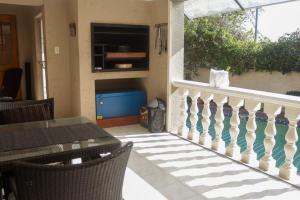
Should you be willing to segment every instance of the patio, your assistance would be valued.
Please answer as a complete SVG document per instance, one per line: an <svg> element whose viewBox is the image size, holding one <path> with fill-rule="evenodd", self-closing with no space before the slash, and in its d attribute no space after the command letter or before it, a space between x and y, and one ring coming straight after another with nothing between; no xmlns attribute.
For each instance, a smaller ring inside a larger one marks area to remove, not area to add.
<svg viewBox="0 0 300 200"><path fill-rule="evenodd" d="M134 148L131 154L126 173L123 191L124 198L128 200L143 199L155 200L166 199L178 200L183 199L189 200L206 199L293 199L300 194L299 189L295 187L241 164L235 162L225 157L169 133L150 133L145 129L138 125L131 125L105 129L110 133L117 137L123 142L130 141L134 141Z"/></svg>
<svg viewBox="0 0 300 200"><path fill-rule="evenodd" d="M45 46L47 65L47 73L44 78L47 83L45 95L56 100L54 106L43 108L52 114L32 121L44 120L42 128L53 130L49 124L59 122L61 118L81 116L87 118L91 126L95 127L97 122L107 118L96 113L98 103L96 97L97 91L138 89L144 91L147 96L145 104L158 96L166 102L166 132L152 133L138 125L120 126L104 129L115 137L118 146L131 140L134 144L127 167L123 190L124 200L174 200L273 199L295 199L300 193L300 180L299 176L300 166L300 98L286 95L234 87L217 88L205 83L184 80L184 24L185 16L192 18L286 2L285 0L267 0L263 3L257 1L235 0L230 1L224 0L149 0L87 0L38 0L37 3L24 4L30 8L19 7L23 10L29 9L28 21L32 20L38 16L44 20ZM65 151L71 154L67 159L58 160L61 168L70 165L76 169L71 160L80 157L88 160L110 151L101 152L99 147L108 141L97 141L98 136L89 136L79 129L75 129L81 137L68 139L53 136L51 143L46 140L46 152L36 150L42 141L36 139L36 146L30 149L29 153L58 154ZM131 40L139 44L136 34L146 43L136 48L143 57L126 57L128 64L139 63L132 69L116 69L114 63L119 61L125 58L119 57L112 61L107 54L116 53L127 54L114 47L124 47L124 41ZM34 99L43 99L39 62L35 63L35 53L29 56L32 63L35 83ZM165 37L162 43L165 51L158 50L156 41L162 24ZM106 41L100 40L102 36L110 33L112 52L105 52ZM283 119L286 126L278 131L278 119ZM132 32L137 26L143 26L147 32ZM263 127L257 120L258 113L264 116ZM119 38L112 39L116 34L129 36L119 42ZM106 24L110 23L110 27L106 33L101 25L102 23ZM119 33L109 31L116 25L120 28ZM105 71L99 64L110 63ZM124 32L124 24L134 29ZM112 104L106 108L110 112L116 106ZM116 193L103 187L104 193ZM34 36L35 30L32 24L30 35ZM98 31L91 29L92 24L97 25ZM11 0L1 0L2 3L9 4ZM93 187L83 184L89 189L102 187ZM78 149L79 155L72 153ZM24 3L15 2L21 7ZM98 150L91 153L92 147ZM142 65L137 61L142 58ZM19 133L26 133L20 128ZM34 136L39 137L39 130ZM121 106L127 108L129 103ZM19 120L27 119L26 115ZM91 37L93 30L95 38ZM28 137L25 141L31 143ZM108 154L113 159L115 155ZM108 180L114 176L107 176ZM99 105L105 104L99 101ZM67 192L60 190L62 194Z"/></svg>

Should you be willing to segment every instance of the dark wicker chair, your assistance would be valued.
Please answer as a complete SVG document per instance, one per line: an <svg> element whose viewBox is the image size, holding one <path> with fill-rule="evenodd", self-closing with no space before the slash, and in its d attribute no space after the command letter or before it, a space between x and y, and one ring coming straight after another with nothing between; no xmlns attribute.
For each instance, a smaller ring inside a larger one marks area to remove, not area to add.
<svg viewBox="0 0 300 200"><path fill-rule="evenodd" d="M122 200L122 189L125 172L128 160L133 144L134 143L130 142L124 146L112 152L110 155L77 165L60 165L56 166L42 165L22 162L16 163L14 172L16 179L17 200Z"/></svg>
<svg viewBox="0 0 300 200"><path fill-rule="evenodd" d="M51 99L42 100L36 101L26 101L4 102L0 102L0 124L18 123L25 122L35 121L46 120L54 119L54 100L53 98Z"/></svg>
<svg viewBox="0 0 300 200"><path fill-rule="evenodd" d="M10 97L13 99L15 99L16 98L20 87L22 75L22 69L20 68L14 68L6 71L5 72L2 84L0 91L0 97Z"/></svg>

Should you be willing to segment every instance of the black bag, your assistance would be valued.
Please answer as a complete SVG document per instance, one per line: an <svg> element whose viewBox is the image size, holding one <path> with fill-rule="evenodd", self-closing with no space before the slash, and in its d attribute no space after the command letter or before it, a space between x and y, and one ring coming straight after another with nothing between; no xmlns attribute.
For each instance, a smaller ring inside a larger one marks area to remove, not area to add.
<svg viewBox="0 0 300 200"><path fill-rule="evenodd" d="M162 132L165 130L166 114L166 105L164 101L158 98L157 98L154 100L149 104L148 105L148 128L150 132Z"/></svg>

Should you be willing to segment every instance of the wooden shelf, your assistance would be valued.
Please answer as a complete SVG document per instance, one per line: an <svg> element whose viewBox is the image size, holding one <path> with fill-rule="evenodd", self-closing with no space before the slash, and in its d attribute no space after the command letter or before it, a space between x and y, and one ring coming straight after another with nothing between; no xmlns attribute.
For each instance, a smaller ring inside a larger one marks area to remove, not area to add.
<svg viewBox="0 0 300 200"><path fill-rule="evenodd" d="M139 122L139 116L128 116L126 117L122 117L106 119L98 119L97 122L98 125L103 128L115 127L116 126L121 126L134 124L138 124Z"/></svg>
<svg viewBox="0 0 300 200"><path fill-rule="evenodd" d="M94 72L100 72L98 73L105 72L114 72L129 71L148 71L148 68L141 68L136 67L132 68L122 68L124 69L120 68L110 68L98 70L95 69Z"/></svg>
<svg viewBox="0 0 300 200"><path fill-rule="evenodd" d="M111 70L106 69L104 70L94 71L93 76L92 74L92 79L97 80L117 79L132 78L147 78L149 75L149 71L145 71L139 70L141 71L134 70L136 71L130 70L115 70L111 69Z"/></svg>
<svg viewBox="0 0 300 200"><path fill-rule="evenodd" d="M111 32L103 31L101 32L97 31L93 33L96 34L101 34L116 35L140 35L144 36L148 34L146 33L142 33L136 32L138 33L134 32Z"/></svg>
<svg viewBox="0 0 300 200"><path fill-rule="evenodd" d="M144 52L107 52L105 58L110 60L115 59L139 59L146 58L146 53Z"/></svg>

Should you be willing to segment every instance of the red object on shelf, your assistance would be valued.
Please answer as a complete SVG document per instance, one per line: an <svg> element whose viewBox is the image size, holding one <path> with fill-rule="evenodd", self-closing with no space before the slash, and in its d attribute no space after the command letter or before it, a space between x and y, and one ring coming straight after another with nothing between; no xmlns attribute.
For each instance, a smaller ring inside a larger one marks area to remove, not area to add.
<svg viewBox="0 0 300 200"><path fill-rule="evenodd" d="M146 58L146 53L144 52L108 52L106 55L106 59L125 59L129 58L127 59L134 58Z"/></svg>
<svg viewBox="0 0 300 200"><path fill-rule="evenodd" d="M112 127L121 126L134 124L138 124L139 122L139 116L128 116L124 117L120 117L107 119L98 119L97 122L98 125L103 128L107 128Z"/></svg>

